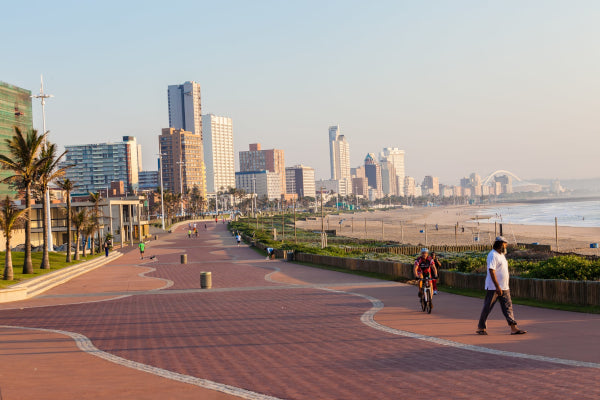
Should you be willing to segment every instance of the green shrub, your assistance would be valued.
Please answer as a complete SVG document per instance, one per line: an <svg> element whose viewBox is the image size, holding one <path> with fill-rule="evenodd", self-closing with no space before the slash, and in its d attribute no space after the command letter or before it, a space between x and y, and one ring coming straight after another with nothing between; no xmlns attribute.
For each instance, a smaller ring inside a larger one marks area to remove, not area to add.
<svg viewBox="0 0 600 400"><path fill-rule="evenodd" d="M534 263L529 270L521 275L528 278L549 279L580 280L600 280L600 260L588 260L585 258L573 255L555 257L538 263Z"/></svg>

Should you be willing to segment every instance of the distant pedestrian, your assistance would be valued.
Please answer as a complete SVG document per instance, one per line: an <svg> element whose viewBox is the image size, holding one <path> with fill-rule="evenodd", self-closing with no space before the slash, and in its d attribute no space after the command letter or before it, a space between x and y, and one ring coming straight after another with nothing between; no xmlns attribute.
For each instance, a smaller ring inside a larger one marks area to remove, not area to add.
<svg viewBox="0 0 600 400"><path fill-rule="evenodd" d="M105 251L105 256L108 257L109 253L109 249L110 247L108 241L105 241L103 246Z"/></svg>
<svg viewBox="0 0 600 400"><path fill-rule="evenodd" d="M191 238L192 231L190 230L192 229L188 230L188 238Z"/></svg>
<svg viewBox="0 0 600 400"><path fill-rule="evenodd" d="M486 326L487 319L496 301L499 301L503 313L511 329L511 335L524 334L528 331L521 330L517 326L517 322L514 318L511 298L509 286L509 276L508 263L505 256L507 248L507 242L504 237L498 236L495 240L493 248L488 255L487 260L487 274L485 283L486 295L480 317L476 333L480 335L487 335Z"/></svg>
<svg viewBox="0 0 600 400"><path fill-rule="evenodd" d="M194 232L196 239L198 236L198 230L195 226L194 231Z"/></svg>
<svg viewBox="0 0 600 400"><path fill-rule="evenodd" d="M145 244L144 242L140 242L139 244L139 248L141 259L143 259L144 255L145 248Z"/></svg>
<svg viewBox="0 0 600 400"><path fill-rule="evenodd" d="M205 222L204 227L206 231L207 229L207 225Z"/></svg>
<svg viewBox="0 0 600 400"><path fill-rule="evenodd" d="M241 237L239 233L236 235L237 247L239 247L241 242Z"/></svg>
<svg viewBox="0 0 600 400"><path fill-rule="evenodd" d="M272 259L271 258L274 251L274 249L269 247L268 249L267 247L267 255L266 260Z"/></svg>

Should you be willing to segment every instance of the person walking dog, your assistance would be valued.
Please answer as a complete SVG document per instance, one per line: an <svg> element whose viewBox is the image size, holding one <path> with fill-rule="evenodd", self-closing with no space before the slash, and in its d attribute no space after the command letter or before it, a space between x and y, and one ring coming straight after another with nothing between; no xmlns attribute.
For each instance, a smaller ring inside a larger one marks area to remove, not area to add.
<svg viewBox="0 0 600 400"><path fill-rule="evenodd" d="M507 248L507 242L504 237L498 236L495 240L493 247L487 257L487 272L485 284L486 294L476 333L480 335L487 335L486 326L487 319L497 300L500 304L502 311L511 330L511 335L524 334L528 332L518 328L517 322L514 318L511 298L509 286L509 276L508 263L505 256Z"/></svg>

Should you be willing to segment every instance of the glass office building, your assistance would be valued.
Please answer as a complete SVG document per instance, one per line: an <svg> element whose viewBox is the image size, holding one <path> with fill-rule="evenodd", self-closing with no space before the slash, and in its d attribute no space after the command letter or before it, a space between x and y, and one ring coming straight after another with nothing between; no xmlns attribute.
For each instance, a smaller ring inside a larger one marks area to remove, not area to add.
<svg viewBox="0 0 600 400"><path fill-rule="evenodd" d="M8 151L6 140L12 138L15 133L15 126L24 132L30 131L33 127L32 116L32 105L31 92L27 90L0 81L0 153L7 155ZM15 195L14 191L9 190L8 185L4 184L0 184L0 195L4 196L7 194ZM11 172L0 169L0 180L10 176Z"/></svg>

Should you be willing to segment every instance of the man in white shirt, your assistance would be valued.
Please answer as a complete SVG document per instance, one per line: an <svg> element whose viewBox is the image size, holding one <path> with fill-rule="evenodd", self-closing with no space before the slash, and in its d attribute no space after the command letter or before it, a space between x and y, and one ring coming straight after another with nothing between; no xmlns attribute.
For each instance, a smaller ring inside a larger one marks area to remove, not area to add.
<svg viewBox="0 0 600 400"><path fill-rule="evenodd" d="M487 260L487 272L485 284L485 288L487 292L478 325L477 334L483 335L487 335L486 326L487 319L496 301L500 302L502 311L511 329L511 335L524 334L527 332L518 328L516 320L514 318L509 287L509 276L508 263L505 256L507 247L507 242L504 237L498 236L495 241L492 249L488 255Z"/></svg>

